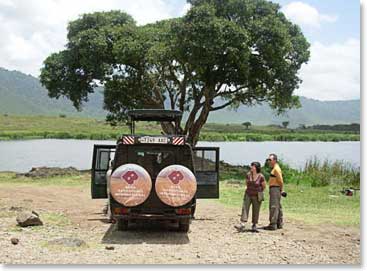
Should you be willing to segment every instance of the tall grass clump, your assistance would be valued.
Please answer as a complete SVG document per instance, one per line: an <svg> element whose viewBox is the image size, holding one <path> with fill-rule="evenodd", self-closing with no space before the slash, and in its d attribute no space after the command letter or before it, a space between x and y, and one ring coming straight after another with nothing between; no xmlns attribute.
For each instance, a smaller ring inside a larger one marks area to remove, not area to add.
<svg viewBox="0 0 367 271"><path fill-rule="evenodd" d="M348 185L355 186L359 188L360 184L360 169L354 166L347 162L343 161L332 161L326 160L322 161L316 157L308 160L304 168L301 173L303 179L311 183L311 185L315 187L326 186L331 184L342 185Z"/></svg>

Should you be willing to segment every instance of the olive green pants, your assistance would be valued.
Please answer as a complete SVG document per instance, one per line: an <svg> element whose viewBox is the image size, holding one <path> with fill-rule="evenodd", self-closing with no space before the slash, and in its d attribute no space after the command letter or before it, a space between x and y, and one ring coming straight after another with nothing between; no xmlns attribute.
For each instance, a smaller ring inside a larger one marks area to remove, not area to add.
<svg viewBox="0 0 367 271"><path fill-rule="evenodd" d="M251 204L252 206L252 222L253 224L257 224L259 219L260 208L261 206L261 202L258 201L258 197L256 196L249 197L246 193L244 199L243 204L241 218L241 222L246 222L248 221L248 217Z"/></svg>
<svg viewBox="0 0 367 271"><path fill-rule="evenodd" d="M280 187L270 187L270 192L269 190L270 195L269 206L269 216L270 224L272 225L283 226L283 215L281 203L281 196Z"/></svg>

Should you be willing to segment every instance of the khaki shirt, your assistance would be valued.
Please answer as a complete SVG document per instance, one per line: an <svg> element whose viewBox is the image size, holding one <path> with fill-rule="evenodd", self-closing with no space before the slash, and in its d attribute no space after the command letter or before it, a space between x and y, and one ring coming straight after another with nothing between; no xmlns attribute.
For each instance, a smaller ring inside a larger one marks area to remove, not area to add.
<svg viewBox="0 0 367 271"><path fill-rule="evenodd" d="M269 181L269 185L270 187L275 186L279 186L282 191L283 185L283 180L282 173L281 169L278 164L275 164L274 168L271 171Z"/></svg>

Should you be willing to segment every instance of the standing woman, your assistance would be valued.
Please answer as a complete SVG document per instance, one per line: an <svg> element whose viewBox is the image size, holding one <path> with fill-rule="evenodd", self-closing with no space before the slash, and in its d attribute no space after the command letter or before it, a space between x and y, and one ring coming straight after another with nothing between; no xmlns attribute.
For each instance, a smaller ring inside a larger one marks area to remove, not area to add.
<svg viewBox="0 0 367 271"><path fill-rule="evenodd" d="M243 232L245 228L245 224L248 220L249 210L252 204L252 231L257 231L257 223L258 223L261 204L264 199L264 195L263 191L265 190L266 186L265 178L261 173L261 166L259 162L252 162L250 171L246 177L246 188L242 210L240 224L235 226L236 229Z"/></svg>

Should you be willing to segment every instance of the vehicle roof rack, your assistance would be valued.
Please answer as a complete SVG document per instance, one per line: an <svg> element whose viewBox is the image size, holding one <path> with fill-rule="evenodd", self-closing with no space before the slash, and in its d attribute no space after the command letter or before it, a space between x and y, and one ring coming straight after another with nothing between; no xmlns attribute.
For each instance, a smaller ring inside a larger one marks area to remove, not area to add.
<svg viewBox="0 0 367 271"><path fill-rule="evenodd" d="M138 110L132 110L128 111L128 115L132 121L156 121L163 122L168 121L166 122L178 121L182 116L182 112L180 111L174 110L152 109L140 109Z"/></svg>

